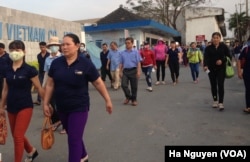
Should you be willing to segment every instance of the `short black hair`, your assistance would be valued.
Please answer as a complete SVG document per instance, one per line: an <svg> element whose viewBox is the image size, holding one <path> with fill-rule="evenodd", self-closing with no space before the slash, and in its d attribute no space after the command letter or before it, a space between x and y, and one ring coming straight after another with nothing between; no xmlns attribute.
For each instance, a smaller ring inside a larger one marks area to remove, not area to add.
<svg viewBox="0 0 250 162"><path fill-rule="evenodd" d="M169 42L172 44L173 44L177 43L174 41Z"/></svg>
<svg viewBox="0 0 250 162"><path fill-rule="evenodd" d="M85 48L85 43L80 43L81 46L82 44Z"/></svg>
<svg viewBox="0 0 250 162"><path fill-rule="evenodd" d="M132 42L130 43L134 43L134 39L132 37L128 37L124 40L127 41L128 41L128 40Z"/></svg>
<svg viewBox="0 0 250 162"><path fill-rule="evenodd" d="M9 49L23 49L21 50L25 51L25 46L24 42L23 42L20 40L16 40L12 41L9 45Z"/></svg>
<svg viewBox="0 0 250 162"><path fill-rule="evenodd" d="M5 48L5 47L4 43L0 43L0 48L6 49Z"/></svg>
<svg viewBox="0 0 250 162"><path fill-rule="evenodd" d="M39 46L46 46L46 42L43 41L39 43Z"/></svg>
<svg viewBox="0 0 250 162"><path fill-rule="evenodd" d="M103 43L102 46L108 46L107 43Z"/></svg>

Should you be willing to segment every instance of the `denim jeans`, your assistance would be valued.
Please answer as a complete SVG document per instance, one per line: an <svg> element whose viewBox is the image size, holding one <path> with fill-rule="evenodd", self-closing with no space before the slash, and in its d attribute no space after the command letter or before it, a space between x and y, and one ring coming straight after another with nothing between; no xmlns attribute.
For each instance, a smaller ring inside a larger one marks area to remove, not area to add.
<svg viewBox="0 0 250 162"><path fill-rule="evenodd" d="M142 70L145 75L146 79L146 80L148 87L152 87L152 80L151 76L152 70L153 67L151 66L147 66L149 67L142 67Z"/></svg>
<svg viewBox="0 0 250 162"><path fill-rule="evenodd" d="M199 76L199 63L189 63L191 71L191 76L192 74L193 81L197 81L196 80Z"/></svg>

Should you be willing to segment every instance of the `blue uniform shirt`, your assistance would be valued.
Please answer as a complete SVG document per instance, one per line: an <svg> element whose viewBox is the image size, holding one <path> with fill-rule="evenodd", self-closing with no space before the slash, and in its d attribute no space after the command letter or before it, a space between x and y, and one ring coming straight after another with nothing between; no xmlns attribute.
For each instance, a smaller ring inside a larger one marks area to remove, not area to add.
<svg viewBox="0 0 250 162"><path fill-rule="evenodd" d="M81 57L79 55L76 61L70 65L68 65L65 57L61 56L53 61L50 68L48 75L54 80L54 93L57 106L57 110L60 112L80 112L78 111L84 112L89 110L90 103L89 101L88 82L92 82L98 79L99 74L96 68L89 58Z"/></svg>
<svg viewBox="0 0 250 162"><path fill-rule="evenodd" d="M33 103L31 93L32 82L31 79L37 75L38 75L38 71L34 67L29 65L23 62L22 66L15 71L13 70L12 65L8 66L8 67L4 76L6 80L8 86L7 103L7 111L11 113L17 113L21 110L27 108L33 108Z"/></svg>
<svg viewBox="0 0 250 162"><path fill-rule="evenodd" d="M111 50L110 49L108 56L109 61L110 59L110 70L113 71L114 71L119 68L120 60L120 54L121 56L120 51L116 50L117 51Z"/></svg>
<svg viewBox="0 0 250 162"><path fill-rule="evenodd" d="M121 60L120 62L123 66L123 68L132 68L137 67L139 62L142 60L140 55L138 51L139 50L135 50L133 49L131 50L125 50L121 52Z"/></svg>
<svg viewBox="0 0 250 162"><path fill-rule="evenodd" d="M55 57L50 56L46 58L44 66L44 71L47 72L48 72L53 61L57 58L61 56L61 53L60 56L53 56Z"/></svg>

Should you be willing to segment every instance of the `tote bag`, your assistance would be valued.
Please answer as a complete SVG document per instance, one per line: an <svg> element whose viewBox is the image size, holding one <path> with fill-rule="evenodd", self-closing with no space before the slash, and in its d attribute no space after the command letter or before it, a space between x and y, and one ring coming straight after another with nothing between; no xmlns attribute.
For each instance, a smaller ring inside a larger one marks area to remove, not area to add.
<svg viewBox="0 0 250 162"><path fill-rule="evenodd" d="M4 116L0 116L0 145L5 145L7 137L7 125L6 120L6 116L4 113Z"/></svg>
<svg viewBox="0 0 250 162"><path fill-rule="evenodd" d="M54 133L52 129L51 120L49 117L45 117L42 130L41 133L41 145L44 150L48 150L48 149L52 148L55 139L54 138Z"/></svg>
<svg viewBox="0 0 250 162"><path fill-rule="evenodd" d="M234 69L232 65L231 61L229 57L226 57L227 61L226 62L226 70L225 75L227 79L228 77L228 79L233 77L235 73L234 70Z"/></svg>

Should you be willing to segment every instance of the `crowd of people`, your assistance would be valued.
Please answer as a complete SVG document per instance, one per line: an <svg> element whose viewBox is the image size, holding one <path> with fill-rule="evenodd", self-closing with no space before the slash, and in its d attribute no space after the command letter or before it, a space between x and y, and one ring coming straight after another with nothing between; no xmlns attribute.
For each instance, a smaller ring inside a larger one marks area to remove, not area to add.
<svg viewBox="0 0 250 162"><path fill-rule="evenodd" d="M189 46L181 47L179 43L175 41L171 41L169 46L162 38L159 38L155 46L151 48L149 42L144 42L142 48L138 50L134 48L134 39L130 37L125 38L125 50L118 50L118 45L114 40L109 45L103 42L100 54L101 67L99 72L91 61L91 57L85 48L85 44L80 42L79 38L74 34L68 34L63 37L62 43L59 43L59 37L51 37L48 43L44 42L39 42L40 52L37 56L39 66L38 71L32 66L27 64L25 60L25 44L19 40L15 40L10 43L8 47L9 54L6 52L4 43L0 43L0 82L1 94L0 115L4 116L6 109L14 144L14 156L15 162L21 162L24 150L28 153L25 162L32 162L38 155L38 151L29 141L24 135L27 130L31 120L34 104L38 105L42 104L44 115L51 118L54 132L61 124L64 128L59 132L68 136L69 162L88 162L88 156L83 139L84 130L87 122L90 102L88 87L90 81L105 100L106 111L111 115L113 106L107 88L105 84L107 75L111 86L116 92L121 88L124 94L124 104L138 105L137 97L138 85L138 81L142 72L145 76L146 90L153 93L153 85L157 86L166 85L165 74L166 67L169 67L173 87L179 83L180 65L188 66L190 67L192 82L196 85L199 81L199 75L200 67L208 73L211 89L212 101L213 99L212 107L221 111L224 110L224 87L226 64L226 57L237 60L237 70L239 79L244 79L246 107L243 112L250 113L250 37L244 46L240 46L238 41L235 42L235 46L232 53L229 47L221 41L221 34L217 32L213 33L211 42L206 42L204 46L193 41ZM38 94L34 103L32 100L31 89L32 85L36 87ZM151 76L154 69L156 72L156 80L154 84Z"/></svg>

